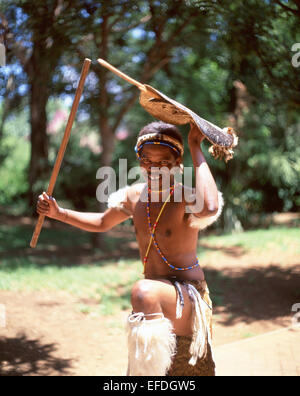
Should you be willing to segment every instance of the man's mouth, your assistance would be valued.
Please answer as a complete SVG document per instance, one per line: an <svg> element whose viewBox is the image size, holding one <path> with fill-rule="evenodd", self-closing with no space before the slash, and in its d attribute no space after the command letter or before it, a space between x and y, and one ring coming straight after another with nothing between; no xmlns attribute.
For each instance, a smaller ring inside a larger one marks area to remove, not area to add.
<svg viewBox="0 0 300 396"><path fill-rule="evenodd" d="M154 175L150 173L148 174L148 178L149 178L153 181L158 180L160 179L162 175L160 174Z"/></svg>
<svg viewBox="0 0 300 396"><path fill-rule="evenodd" d="M154 181L161 181L162 179L169 180L170 176L170 174L169 170L162 169L158 170L150 169L148 170L147 171L147 176L149 180Z"/></svg>

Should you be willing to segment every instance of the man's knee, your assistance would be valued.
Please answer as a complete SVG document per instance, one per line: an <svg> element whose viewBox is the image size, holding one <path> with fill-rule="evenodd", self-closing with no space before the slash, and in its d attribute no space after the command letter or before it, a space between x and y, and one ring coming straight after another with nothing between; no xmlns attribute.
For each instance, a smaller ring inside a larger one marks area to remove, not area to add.
<svg viewBox="0 0 300 396"><path fill-rule="evenodd" d="M160 312L161 310L156 290L151 283L151 281L145 280L140 280L135 283L132 289L131 296L131 301L133 309L136 312L152 313L156 312Z"/></svg>

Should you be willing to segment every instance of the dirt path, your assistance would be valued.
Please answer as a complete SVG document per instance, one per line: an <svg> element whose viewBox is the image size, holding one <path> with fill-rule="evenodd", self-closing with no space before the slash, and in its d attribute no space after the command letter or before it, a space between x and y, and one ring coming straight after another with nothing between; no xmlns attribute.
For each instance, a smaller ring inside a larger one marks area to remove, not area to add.
<svg viewBox="0 0 300 396"><path fill-rule="evenodd" d="M7 375L119 375L125 375L127 359L125 334L122 327L128 312L122 312L119 316L109 317L95 317L78 312L73 308L77 303L76 299L65 293L44 293L38 292L32 293L15 293L8 291L1 291L0 296L1 301L6 307L6 315L7 319L6 328L0 330L0 375ZM263 320L255 321L250 324L243 322L233 324L229 327L223 324L229 319L227 314L217 309L214 330L214 345L220 345L241 338L241 336L254 335L290 324L290 317L282 317L274 321Z"/></svg>
<svg viewBox="0 0 300 396"><path fill-rule="evenodd" d="M81 313L75 307L78 301L68 294L61 292L47 292L15 293L3 290L0 294L1 303L6 305L6 328L0 330L0 374L5 375L114 375L126 374L126 341L121 328L122 316L110 318L104 317L95 317Z"/></svg>

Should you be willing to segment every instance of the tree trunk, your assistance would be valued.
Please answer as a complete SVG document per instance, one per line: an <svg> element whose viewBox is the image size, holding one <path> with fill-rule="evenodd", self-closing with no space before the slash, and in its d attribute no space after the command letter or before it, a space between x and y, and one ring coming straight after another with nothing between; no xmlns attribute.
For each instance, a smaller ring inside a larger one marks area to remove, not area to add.
<svg viewBox="0 0 300 396"><path fill-rule="evenodd" d="M35 184L38 180L41 180L48 170L48 141L46 131L47 123L46 106L48 98L47 92L47 88L38 82L33 84L31 88L30 109L31 139L31 153L29 169L29 205L32 206L34 202Z"/></svg>
<svg viewBox="0 0 300 396"><path fill-rule="evenodd" d="M35 194L36 194L42 191L36 191L35 185L37 181L42 181L49 171L48 160L48 139L46 130L47 128L47 120L46 107L49 96L49 84L51 71L51 67L45 61L45 56L42 49L38 48L33 54L29 72L31 90L30 91L30 115L31 135L30 139L31 143L31 152L29 168L29 182L28 201L31 209L32 209L36 199Z"/></svg>
<svg viewBox="0 0 300 396"><path fill-rule="evenodd" d="M108 120L108 118L104 116L100 116L99 128L101 135L102 148L103 150L101 154L100 161L100 167L111 166L112 162L113 155L115 143L115 137L114 132L110 126ZM100 232L92 236L92 241L93 247L99 248L102 250L106 250L106 248L103 236ZM99 212L102 213L106 210L106 203L100 202L98 204Z"/></svg>

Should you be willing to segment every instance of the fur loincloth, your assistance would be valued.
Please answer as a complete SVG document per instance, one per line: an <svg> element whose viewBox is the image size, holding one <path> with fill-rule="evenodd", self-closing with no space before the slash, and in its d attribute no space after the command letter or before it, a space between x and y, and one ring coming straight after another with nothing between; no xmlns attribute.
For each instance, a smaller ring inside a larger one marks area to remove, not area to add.
<svg viewBox="0 0 300 396"><path fill-rule="evenodd" d="M212 311L208 306L213 307L209 295L209 291L205 281L186 281L184 282L177 282L181 284L190 285L195 287L207 305L205 309L205 315L209 330L209 333L206 337L206 350L202 358L196 359L196 363L191 365L191 349L192 343L195 338L195 334L192 336L176 336L177 350L172 363L171 367L168 372L167 376L215 376L215 364L213 359L210 340L212 336ZM194 307L194 315L196 314Z"/></svg>

